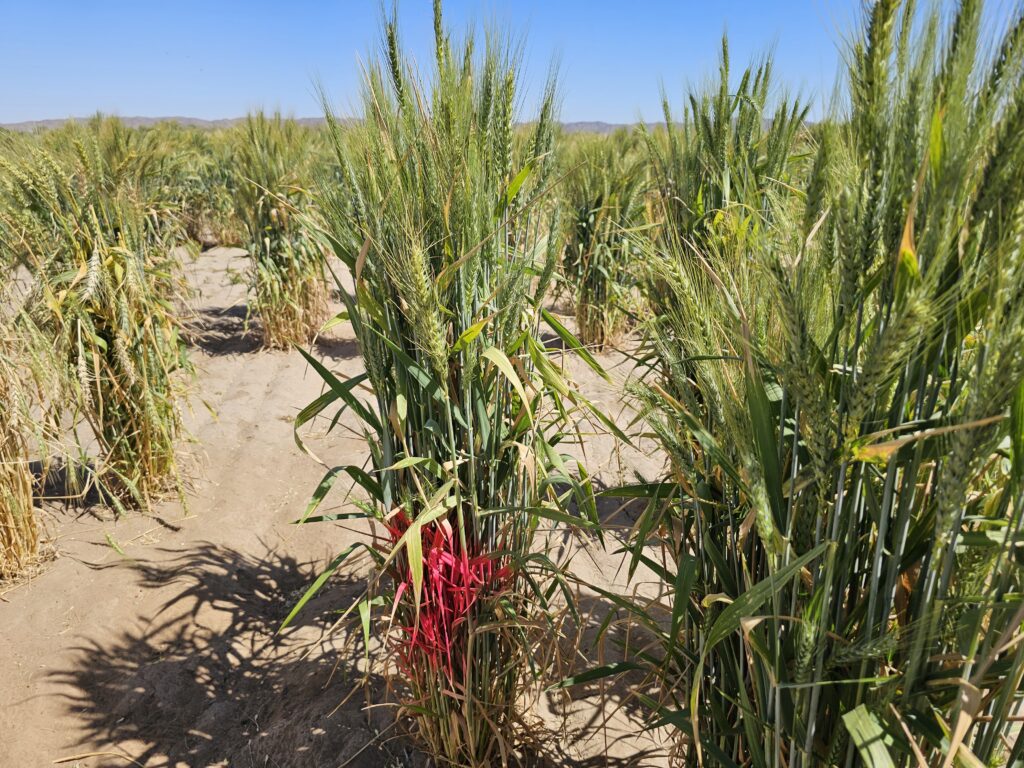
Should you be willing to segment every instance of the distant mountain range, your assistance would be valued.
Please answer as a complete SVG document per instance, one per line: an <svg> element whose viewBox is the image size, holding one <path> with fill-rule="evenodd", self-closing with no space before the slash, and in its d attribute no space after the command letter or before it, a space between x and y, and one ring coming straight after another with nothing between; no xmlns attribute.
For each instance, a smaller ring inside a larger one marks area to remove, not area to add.
<svg viewBox="0 0 1024 768"><path fill-rule="evenodd" d="M210 129L229 127L245 119L241 117L210 120L188 117L175 116L163 117L136 117L120 117L121 121L130 127L144 127L163 122L174 122L182 125ZM597 121L562 122L562 129L567 133L584 133L607 134L621 128L629 128L633 124L620 124ZM70 120L84 121L90 118L61 118L10 123L0 123L0 127L15 131L30 132L39 129L50 129L58 127ZM321 117L296 118L296 122L304 125L315 126L323 125L325 119Z"/></svg>
<svg viewBox="0 0 1024 768"><path fill-rule="evenodd" d="M228 127L243 121L244 117L209 120L197 118L178 116L156 117L126 116L117 116L126 125L130 127L145 127L164 122L173 122L181 125L212 129ZM71 121L85 122L92 117L69 117L64 118L37 120L9 123L0 123L0 127L15 131L24 131L29 132L38 129L50 129L59 127L65 123ZM323 123L323 118L295 118L298 123L308 125L319 125Z"/></svg>

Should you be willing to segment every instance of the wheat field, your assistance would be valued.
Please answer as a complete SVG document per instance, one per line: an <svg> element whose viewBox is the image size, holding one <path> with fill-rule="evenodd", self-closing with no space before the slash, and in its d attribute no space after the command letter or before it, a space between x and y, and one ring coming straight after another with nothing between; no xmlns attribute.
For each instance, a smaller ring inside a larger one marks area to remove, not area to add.
<svg viewBox="0 0 1024 768"><path fill-rule="evenodd" d="M1024 533L1024 8L993 17L984 1L872 0L844 36L842 81L821 117L778 73L771 55L736 63L726 35L707 79L663 100L662 119L605 133L567 132L559 119L564 87L553 67L535 104L527 99L525 47L499 24L457 32L434 0L431 59L416 61L394 10L383 14L379 44L363 66L354 116L338 115L322 90L324 117L315 124L257 111L227 127L201 128L166 122L136 128L111 115L0 136L0 632L0 766L710 766L734 768L1019 766L1024 763Z"/></svg>

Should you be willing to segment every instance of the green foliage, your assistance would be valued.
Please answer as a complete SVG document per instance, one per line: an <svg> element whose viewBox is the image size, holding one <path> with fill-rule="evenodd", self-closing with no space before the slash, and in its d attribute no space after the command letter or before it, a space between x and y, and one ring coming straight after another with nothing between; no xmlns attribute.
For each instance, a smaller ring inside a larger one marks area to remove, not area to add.
<svg viewBox="0 0 1024 768"><path fill-rule="evenodd" d="M808 108L798 101L774 96L773 60L769 55L757 65L744 70L737 85L731 84L728 42L724 37L717 82L688 94L681 120L675 119L667 96L663 97L665 130L643 131L667 231L700 242L711 236L723 214L764 218L771 213L771 194L789 181L792 162L791 149L806 116Z"/></svg>
<svg viewBox="0 0 1024 768"><path fill-rule="evenodd" d="M850 114L817 131L817 148L797 215L789 195L762 194L776 170L734 186L736 168L714 174L730 182L681 191L664 238L651 246L652 281L663 290L666 313L649 327L657 365L635 389L648 424L671 458L668 482L647 487L650 503L634 529L633 562L651 565L673 589L671 604L624 602L625 619L644 628L644 653L631 647L661 691L648 701L660 722L679 728L679 755L689 764L769 766L1015 764L1024 756L1024 740L1012 725L1024 663L1020 647L1022 621L1020 411L1024 361L1024 265L1020 245L1024 195L1024 78L1024 20L1018 12L990 59L981 32L982 2L962 0L949 22L934 9L915 15L913 2L882 0L871 7L850 58ZM772 145L773 167L784 167L792 143L755 140L729 151L741 168ZM738 237L718 213L733 205L756 213L743 239ZM654 539L663 545L657 561L644 546Z"/></svg>
<svg viewBox="0 0 1024 768"><path fill-rule="evenodd" d="M1024 677L1024 520L1024 10L990 21L982 0L918 6L913 0L873 0L848 51L848 93L829 120L807 127L804 103L778 93L769 56L734 77L724 41L716 82L689 93L678 119L664 99L665 128L556 141L554 83L545 90L535 122L518 126L520 50L499 32L452 42L436 0L429 87L405 54L395 20L386 22L381 56L366 68L361 122L318 131L260 112L230 131L204 132L167 124L139 130L107 117L30 136L0 133L0 270L28 270L28 294L5 293L0 328L0 579L31 563L38 540L28 460L82 430L96 439L96 478L116 506L144 505L177 480L175 453L188 362L180 335L180 242L244 240L251 254L251 304L268 348L307 343L325 319L327 253L352 276L336 286L362 354L366 372L347 380L305 354L326 388L295 420L296 431L320 415L363 430L370 466L337 465L317 487L302 522L364 520L372 533L337 556L286 618L285 626L334 573L361 555L374 564L366 593L352 607L368 650L435 760L455 765L506 765L522 757L521 708L556 672L564 616L576 610L564 554L547 544L546 527L563 523L604 536L586 469L566 454L582 412L622 436L566 379L542 340L541 323L601 374L584 345L603 348L639 316L641 372L628 388L645 428L668 458L665 476L605 493L647 501L626 542L630 578L642 566L664 582L656 600L592 587L617 608L601 631L624 624L623 658L563 678L562 689L624 673L646 675L631 694L676 735L675 756L683 765L772 766L1024 765L1024 739L1017 723ZM583 344L542 307L560 262ZM341 476L359 487L353 510L325 515L318 508Z"/></svg>
<svg viewBox="0 0 1024 768"><path fill-rule="evenodd" d="M177 217L190 239L205 246L214 245L242 245L245 231L234 210L234 188L238 181L233 165L233 132L226 130L211 131L185 127L172 123L162 123L150 130L157 133L175 161L173 165L165 168L162 175L165 188L163 196L173 204Z"/></svg>
<svg viewBox="0 0 1024 768"><path fill-rule="evenodd" d="M435 70L427 91L402 52L394 20L385 29L387 60L368 66L363 95L364 125L353 133L331 126L344 180L323 185L318 202L323 214L323 235L353 277L354 293L341 290L367 373L344 381L309 358L330 389L299 416L297 428L320 412L348 408L358 417L371 452L370 469L338 466L325 477L306 514L312 515L337 476L349 475L369 499L349 516L366 516L380 525L368 551L378 567L358 611L366 634L378 625L385 649L376 663L397 678L396 693L430 751L446 763L479 766L509 763L517 746L518 707L531 679L547 677L561 618L552 601L564 578L536 534L543 519L572 521L564 505L573 495L587 516L579 524L593 526L595 510L588 482L572 477L559 447L569 412L584 402L552 362L540 336L541 300L553 276L560 245L552 215L544 209L550 173L554 91L549 87L529 137L516 142L513 125L519 64L499 34L489 33L481 51L471 36L460 47L452 44L439 18ZM554 330L572 347L580 344L552 318ZM338 567L352 552L346 550L330 567Z"/></svg>
<svg viewBox="0 0 1024 768"><path fill-rule="evenodd" d="M585 136L574 142L564 161L568 169L563 191L567 233L563 262L564 279L575 289L576 323L579 336L584 343L599 349L615 340L624 329L628 315L635 309L636 301L633 288L636 253L635 238L644 223L646 183L646 169L637 150L637 140L634 134L619 132L610 137Z"/></svg>
<svg viewBox="0 0 1024 768"><path fill-rule="evenodd" d="M265 346L273 348L310 342L326 315L323 253L300 219L308 210L311 161L311 134L292 120L282 119L280 115L268 117L261 112L249 116L233 137L236 179L234 184L235 208L246 229L251 263L250 278L251 312L259 318Z"/></svg>

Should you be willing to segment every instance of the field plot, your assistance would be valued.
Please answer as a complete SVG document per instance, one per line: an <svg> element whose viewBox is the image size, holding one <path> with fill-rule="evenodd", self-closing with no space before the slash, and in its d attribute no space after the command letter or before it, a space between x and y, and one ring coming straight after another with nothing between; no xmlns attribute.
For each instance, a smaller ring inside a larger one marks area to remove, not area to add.
<svg viewBox="0 0 1024 768"><path fill-rule="evenodd" d="M282 621L334 552L355 540L354 532L324 538L322 527L293 527L323 471L292 445L292 423L300 407L320 394L319 379L298 352L263 350L256 328L246 330L246 285L230 275L244 273L248 259L241 249L218 248L201 254L186 270L197 295L188 334L199 373L187 426L195 439L181 465L189 483L187 509L175 500L157 504L150 514L113 519L107 509L50 509L41 518L61 555L27 580L4 586L0 610L5 666L0 679L2 750L0 766L31 766L82 754L69 765L93 766L148 765L197 766L330 765L375 766L425 765L425 759L408 739L397 738L391 710L365 710L366 696L359 693L338 709L363 670L362 647L347 647L348 633L329 638L326 630L362 589L359 573L339 578L331 591L308 605L293 631L274 636ZM622 715L599 732L600 708L576 705L562 713L563 703L554 698L545 715L551 728L569 722L556 753L583 764L607 751L624 759L638 750L658 750L652 739L636 737L637 723ZM342 325L317 340L311 352L332 369L353 377L363 370L351 329ZM312 443L358 464L366 459L365 441L355 436L324 437L314 426ZM595 463L611 483L620 465L611 440L593 447ZM582 569L589 583L614 582L614 562L609 560ZM615 405L611 389L591 379L595 400Z"/></svg>
<svg viewBox="0 0 1024 768"><path fill-rule="evenodd" d="M525 96L523 47L501 28L454 34L434 0L431 54L424 66L408 53L395 12L382 20L381 48L363 66L357 117L310 124L262 112L207 130L166 122L134 128L104 115L32 133L0 132L0 766L689 766L731 768L1024 766L1024 7L995 14L980 0L930 4L883 0L866 4L846 47L844 86L821 121L780 82L770 54L738 66L724 37L713 77L664 102L664 121L598 136L567 132L559 122L560 84L552 72L533 104Z"/></svg>

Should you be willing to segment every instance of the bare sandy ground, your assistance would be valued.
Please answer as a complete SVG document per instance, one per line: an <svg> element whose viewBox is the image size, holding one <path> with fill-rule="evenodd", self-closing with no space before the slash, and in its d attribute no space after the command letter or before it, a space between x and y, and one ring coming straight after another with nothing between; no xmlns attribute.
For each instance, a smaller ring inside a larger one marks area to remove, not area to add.
<svg viewBox="0 0 1024 768"><path fill-rule="evenodd" d="M301 613L294 629L276 637L277 626L325 562L357 538L358 532L325 524L293 526L324 470L292 442L292 421L297 411L321 392L318 378L297 352L261 352L256 335L245 332L245 286L235 279L246 267L242 251L218 249L200 255L190 269L198 293L194 358L200 369L193 409L186 421L196 441L185 464L191 478L186 506L169 500L151 513L114 520L105 510L49 509L45 519L59 555L26 584L0 587L0 768L23 768L56 764L87 767L156 766L195 768L202 766L412 766L428 764L396 730L390 710L367 707L362 693L345 700L361 667L362 649L326 629L362 588L357 572L339 576ZM662 765L657 738L641 732L640 716L613 689L603 701L596 687L574 696L544 695L536 714L548 726L551 761L559 766ZM608 437L594 437L587 445L588 466L608 485L629 478L633 470L654 475L662 461L654 451L618 451ZM591 543L573 540L568 546L581 548L574 565L585 583L624 587L618 559ZM313 348L327 366L350 376L361 369L357 346L345 326ZM359 437L343 431L312 441L316 451L333 463L361 464L367 455ZM575 361L567 364L591 396L615 414L622 408L620 395ZM584 642L579 667L614 657ZM584 590L584 608L600 623L608 607ZM602 359L620 379L626 372L623 359L609 354Z"/></svg>

